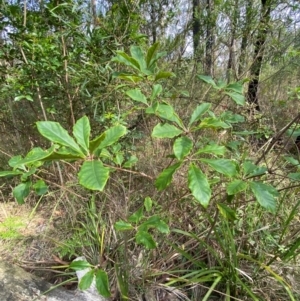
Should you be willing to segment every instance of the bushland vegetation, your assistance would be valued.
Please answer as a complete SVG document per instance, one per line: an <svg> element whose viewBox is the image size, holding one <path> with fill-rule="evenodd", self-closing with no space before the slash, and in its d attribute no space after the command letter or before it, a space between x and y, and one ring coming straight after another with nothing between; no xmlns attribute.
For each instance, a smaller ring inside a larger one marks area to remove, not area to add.
<svg viewBox="0 0 300 301"><path fill-rule="evenodd" d="M0 3L0 95L0 164L1 194L0 235L2 255L26 268L48 278L57 285L69 285L76 282L75 271L90 268L89 272L78 282L81 289L87 289L95 278L98 294L118 300L300 300L299 233L300 156L298 142L300 133L299 34L299 2L271 0L251 1L236 0L220 1L143 0L57 1L10 1ZM82 255L86 260L72 261Z"/></svg>

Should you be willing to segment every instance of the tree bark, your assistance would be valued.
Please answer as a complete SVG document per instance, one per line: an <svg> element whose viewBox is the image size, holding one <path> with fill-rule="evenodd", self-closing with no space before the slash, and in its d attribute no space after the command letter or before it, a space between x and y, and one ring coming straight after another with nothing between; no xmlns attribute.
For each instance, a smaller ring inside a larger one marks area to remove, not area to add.
<svg viewBox="0 0 300 301"><path fill-rule="evenodd" d="M199 11L200 5L199 0L193 0L193 21L192 25L193 33L193 44L194 56L197 62L199 62L199 58L197 55L199 45L200 33L200 20Z"/></svg>
<svg viewBox="0 0 300 301"><path fill-rule="evenodd" d="M249 83L247 97L249 104L253 105L256 111L260 111L260 107L258 99L258 95L259 79L260 74L263 60L264 48L268 32L268 29L270 18L271 9L270 0L261 0L262 7L261 8L261 18L259 24L258 32L256 40L254 47L254 52L253 63L250 70L250 75L251 79Z"/></svg>

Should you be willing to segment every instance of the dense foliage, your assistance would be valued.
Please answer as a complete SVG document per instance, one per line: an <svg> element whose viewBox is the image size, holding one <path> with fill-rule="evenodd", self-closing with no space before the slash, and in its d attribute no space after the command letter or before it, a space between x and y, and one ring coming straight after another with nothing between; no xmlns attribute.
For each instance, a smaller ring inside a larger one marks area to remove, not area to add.
<svg viewBox="0 0 300 301"><path fill-rule="evenodd" d="M157 291L156 300L176 298L180 300L208 300L215 297L219 300L267 300L279 296L284 299L299 300L300 293L296 285L300 274L295 266L291 273L286 272L298 258L300 241L297 235L299 228L299 149L296 138L300 135L299 92L298 74L299 54L298 3L273 0L249 1L238 0L218 1L163 1L59 1L9 1L1 4L1 25L0 73L1 176L4 199L14 198L20 206L31 200L37 210L42 199L50 210L57 207L65 208L64 197L74 210L63 210L68 217L60 227L62 244L57 243L53 251L56 257L69 262L77 256L85 256L88 261L74 261L66 267L71 270L91 269L79 282L80 289L87 289L95 279L96 288L101 295L109 297L114 290L120 300L154 300L152 294ZM275 290L260 290L268 284ZM53 207L52 197L59 200Z"/></svg>

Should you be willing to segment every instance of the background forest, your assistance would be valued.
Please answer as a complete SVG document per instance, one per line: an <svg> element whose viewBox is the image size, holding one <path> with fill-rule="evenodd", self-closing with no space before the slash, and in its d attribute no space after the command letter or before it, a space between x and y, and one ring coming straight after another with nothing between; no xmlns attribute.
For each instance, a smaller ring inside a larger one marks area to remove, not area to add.
<svg viewBox="0 0 300 301"><path fill-rule="evenodd" d="M0 236L2 256L55 283L74 283L74 271L89 267L91 271L78 283L81 289L87 289L95 277L98 293L111 300L171 301L176 300L300 300L299 232L300 176L300 82L300 5L298 1L262 0L153 0L29 1L9 0L0 3L0 179L1 191ZM87 260L71 261L79 256L84 256Z"/></svg>

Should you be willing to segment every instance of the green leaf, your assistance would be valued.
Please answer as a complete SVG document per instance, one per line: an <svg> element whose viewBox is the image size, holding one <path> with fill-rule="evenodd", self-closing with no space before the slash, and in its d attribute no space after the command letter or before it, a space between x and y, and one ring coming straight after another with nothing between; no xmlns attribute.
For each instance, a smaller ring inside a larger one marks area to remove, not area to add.
<svg viewBox="0 0 300 301"><path fill-rule="evenodd" d="M103 133L97 137L91 141L90 141L89 146L89 150L91 153L95 153L93 152L98 148L101 143L105 138L106 137L106 133Z"/></svg>
<svg viewBox="0 0 300 301"><path fill-rule="evenodd" d="M85 161L81 167L79 172L78 175L80 185L81 185L86 188L93 190L103 191L104 188L109 177L109 168L104 167L101 161L97 161L93 160L94 161Z"/></svg>
<svg viewBox="0 0 300 301"><path fill-rule="evenodd" d="M153 204L153 202L151 198L150 197L146 197L144 201L144 206L147 212L150 212L152 208Z"/></svg>
<svg viewBox="0 0 300 301"><path fill-rule="evenodd" d="M236 163L231 160L227 159L211 159L201 158L200 160L203 162L207 163L209 166L218 172L223 174L229 177L232 177L236 175L237 173L237 167Z"/></svg>
<svg viewBox="0 0 300 301"><path fill-rule="evenodd" d="M112 61L115 61L124 64L133 68L140 71L140 66L138 62L133 58L126 54L125 52L121 51L117 51L117 56L113 58L112 57Z"/></svg>
<svg viewBox="0 0 300 301"><path fill-rule="evenodd" d="M243 163L243 168L245 176L249 177L253 177L262 175L266 173L267 169L265 166L258 166L254 164L250 161L246 161L244 162Z"/></svg>
<svg viewBox="0 0 300 301"><path fill-rule="evenodd" d="M150 69L151 68L153 63L155 60L155 53L159 47L159 43L157 42L155 43L148 49L146 57L146 64L148 69Z"/></svg>
<svg viewBox="0 0 300 301"><path fill-rule="evenodd" d="M213 80L211 76L201 75L197 75L198 78L203 81L211 85L215 88L219 89L219 88L216 84L214 80Z"/></svg>
<svg viewBox="0 0 300 301"><path fill-rule="evenodd" d="M149 108L149 110L146 110L146 113L150 113L155 114L160 117L167 120L177 123L180 127L183 127L183 124L181 120L177 114L174 109L170 104L164 103L162 104L158 104L155 111L151 112L151 109L153 109L153 107Z"/></svg>
<svg viewBox="0 0 300 301"><path fill-rule="evenodd" d="M288 156L284 156L284 159L288 162L295 166L300 166L300 162L296 159L294 157Z"/></svg>
<svg viewBox="0 0 300 301"><path fill-rule="evenodd" d="M131 46L130 49L131 56L139 63L140 69L142 71L144 71L145 70L147 66L144 56L144 54L139 46Z"/></svg>
<svg viewBox="0 0 300 301"><path fill-rule="evenodd" d="M26 170L25 165L18 165L18 162L22 160L24 158L20 155L15 156L11 157L9 161L8 162L9 166L12 166L10 167L15 168L17 165L19 169Z"/></svg>
<svg viewBox="0 0 300 301"><path fill-rule="evenodd" d="M107 298L111 296L109 288L109 283L107 274L104 270L100 269L96 269L95 278L96 276L96 286L98 293L102 296Z"/></svg>
<svg viewBox="0 0 300 301"><path fill-rule="evenodd" d="M234 114L234 113L230 111L226 111L221 114L220 118L227 123L233 124L234 123L238 123L245 122L245 117L241 115L237 114Z"/></svg>
<svg viewBox="0 0 300 301"><path fill-rule="evenodd" d="M127 133L127 130L125 126L119 125L115 125L117 126L114 126L105 131L105 137L101 142L97 149L98 150L102 149L115 143L123 136Z"/></svg>
<svg viewBox="0 0 300 301"><path fill-rule="evenodd" d="M48 190L48 187L43 180L39 180L32 186L36 193L36 194L40 196L45 194Z"/></svg>
<svg viewBox="0 0 300 301"><path fill-rule="evenodd" d="M54 146L53 145L50 149L46 150L41 149L40 147L34 148L27 154L25 158L17 162L14 162L14 166L17 167L24 165L28 165L34 163L38 161L43 161L47 159L52 154L54 150Z"/></svg>
<svg viewBox="0 0 300 301"><path fill-rule="evenodd" d="M130 168L137 163L138 159L136 156L133 155L131 156L130 157L124 164L123 167L126 168Z"/></svg>
<svg viewBox="0 0 300 301"><path fill-rule="evenodd" d="M211 191L209 183L207 177L203 174L201 170L193 164L191 164L189 168L188 175L188 181L189 189L191 190L192 194L199 203L206 209L208 205L211 197Z"/></svg>
<svg viewBox="0 0 300 301"><path fill-rule="evenodd" d="M136 234L135 238L137 243L140 244L144 245L147 249L152 249L156 248L156 244L152 236L148 232L144 231L138 231Z"/></svg>
<svg viewBox="0 0 300 301"><path fill-rule="evenodd" d="M224 155L226 151L226 147L215 144L211 144L207 145L203 148L198 150L196 153L196 154L207 153L217 155Z"/></svg>
<svg viewBox="0 0 300 301"><path fill-rule="evenodd" d="M136 101L141 102L145 104L147 104L147 100L146 96L142 93L140 89L132 89L127 91L126 90L126 95L127 95L132 99Z"/></svg>
<svg viewBox="0 0 300 301"><path fill-rule="evenodd" d="M32 168L30 168L27 172L23 173L21 177L21 181L24 182L28 180L28 176L29 177L36 172L36 168L34 167Z"/></svg>
<svg viewBox="0 0 300 301"><path fill-rule="evenodd" d="M27 183L22 183L17 186L13 189L13 195L16 199L19 205L26 203L24 201L24 199L29 195L31 184L31 182L25 182Z"/></svg>
<svg viewBox="0 0 300 301"><path fill-rule="evenodd" d="M231 125L228 124L217 118L213 117L209 117L202 120L199 126L199 128L214 128L212 129L222 128L224 129L231 128Z"/></svg>
<svg viewBox="0 0 300 301"><path fill-rule="evenodd" d="M225 92L225 94L226 94L231 97L231 98L236 104L241 105L245 105L245 97L241 94L234 92Z"/></svg>
<svg viewBox="0 0 300 301"><path fill-rule="evenodd" d="M243 92L243 84L240 82L234 82L236 83L231 83L226 86L226 90L231 90L239 94L242 94Z"/></svg>
<svg viewBox="0 0 300 301"><path fill-rule="evenodd" d="M174 143L173 148L174 153L177 159L180 160L181 160L189 154L193 146L193 144L192 140L185 136L182 137L178 138L177 138Z"/></svg>
<svg viewBox="0 0 300 301"><path fill-rule="evenodd" d="M211 105L210 103L202 103L201 105L197 106L193 113L192 114L189 122L189 126L193 124L194 122L198 121L200 117L204 114L210 109Z"/></svg>
<svg viewBox="0 0 300 301"><path fill-rule="evenodd" d="M139 209L131 215L128 219L128 221L134 223L138 223L143 217L143 207L142 207Z"/></svg>
<svg viewBox="0 0 300 301"><path fill-rule="evenodd" d="M130 223L123 221L117 221L114 226L117 231L125 231L134 229L134 228Z"/></svg>
<svg viewBox="0 0 300 301"><path fill-rule="evenodd" d="M289 173L288 176L289 178L295 181L300 181L300 173Z"/></svg>
<svg viewBox="0 0 300 301"><path fill-rule="evenodd" d="M173 125L168 124L164 124L158 123L153 129L152 133L152 137L157 138L172 138L177 136L184 132Z"/></svg>
<svg viewBox="0 0 300 301"><path fill-rule="evenodd" d="M113 161L114 161L114 163L120 166L121 166L124 160L124 157L122 153L117 153Z"/></svg>
<svg viewBox="0 0 300 301"><path fill-rule="evenodd" d="M68 132L57 122L47 121L41 121L36 123L37 125L38 130L42 136L53 142L67 147L70 148L76 152L82 157L84 158L85 156L82 152L80 148L73 138L69 136Z"/></svg>
<svg viewBox="0 0 300 301"><path fill-rule="evenodd" d="M236 213L235 211L224 204L220 203L218 203L217 206L219 210L219 211L224 218L228 220L233 221L237 219L236 217Z"/></svg>
<svg viewBox="0 0 300 301"><path fill-rule="evenodd" d="M89 140L91 129L89 120L87 116L84 116L78 120L77 121L73 128L73 135L76 139L77 143L82 147L85 152L86 156L88 154L89 146Z"/></svg>
<svg viewBox="0 0 300 301"><path fill-rule="evenodd" d="M76 261L72 261L70 265L69 266L70 269L77 271L83 270L87 268L91 268L93 266L90 264L85 260L78 260Z"/></svg>
<svg viewBox="0 0 300 301"><path fill-rule="evenodd" d="M161 79L167 79L165 78L175 77L175 74L171 72L161 71L159 71L156 75L154 81L157 81Z"/></svg>
<svg viewBox="0 0 300 301"><path fill-rule="evenodd" d="M94 270L91 270L87 272L80 280L79 285L78 285L80 290L84 290L88 289L91 285L94 279Z"/></svg>
<svg viewBox="0 0 300 301"><path fill-rule="evenodd" d="M264 208L272 213L275 213L276 209L276 198L279 194L277 190L272 186L267 184L265 184L259 181L260 182L250 182L250 187L255 197L260 205Z"/></svg>
<svg viewBox="0 0 300 301"><path fill-rule="evenodd" d="M10 177L14 176L21 175L24 173L20 171L0 171L0 177Z"/></svg>
<svg viewBox="0 0 300 301"><path fill-rule="evenodd" d="M162 86L160 84L156 84L153 86L152 93L150 99L153 100L158 96L161 94L162 90Z"/></svg>
<svg viewBox="0 0 300 301"><path fill-rule="evenodd" d="M228 184L228 185L226 189L228 195L234 195L240 192L245 190L247 187L247 183L241 180L235 180Z"/></svg>
<svg viewBox="0 0 300 301"><path fill-rule="evenodd" d="M155 185L158 190L162 190L164 189L171 183L173 175L177 169L181 166L181 163L179 162L175 164L171 166L170 166L162 171L157 178L155 182Z"/></svg>
<svg viewBox="0 0 300 301"><path fill-rule="evenodd" d="M142 224L140 225L139 230L140 231L148 230L150 228L154 228L158 230L160 232L164 234L168 234L170 231L168 225L157 215L153 215L155 216L152 216L146 221Z"/></svg>

